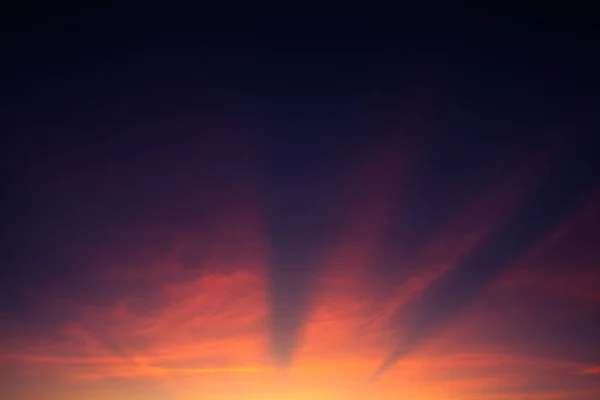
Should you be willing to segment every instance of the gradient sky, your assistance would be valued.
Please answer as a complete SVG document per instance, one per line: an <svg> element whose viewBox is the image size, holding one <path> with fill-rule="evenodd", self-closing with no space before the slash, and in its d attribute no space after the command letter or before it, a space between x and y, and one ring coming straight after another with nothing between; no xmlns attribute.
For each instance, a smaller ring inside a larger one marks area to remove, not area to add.
<svg viewBox="0 0 600 400"><path fill-rule="evenodd" d="M0 268L0 398L10 400L249 399L440 399L483 400L551 399L588 400L600 398L600 227L600 168L593 136L598 130L597 101L589 22L538 18L495 18L447 19L416 23L316 20L246 24L239 18L217 18L177 25L185 34L147 32L129 19L82 11L76 19L28 19L22 12L12 15L13 33L4 39L7 58L2 113L5 127L2 264Z"/></svg>

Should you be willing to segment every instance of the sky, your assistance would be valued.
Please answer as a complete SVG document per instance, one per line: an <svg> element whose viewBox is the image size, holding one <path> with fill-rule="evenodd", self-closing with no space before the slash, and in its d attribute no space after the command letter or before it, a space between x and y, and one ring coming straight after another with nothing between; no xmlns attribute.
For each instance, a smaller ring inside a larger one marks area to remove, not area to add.
<svg viewBox="0 0 600 400"><path fill-rule="evenodd" d="M600 218L600 168L593 134L598 131L598 86L590 20L526 16L463 16L400 21L353 18L265 18L253 24L236 14L168 24L148 12L143 21L82 8L68 17L30 16L21 10L10 11L11 32L1 38L4 51L2 108L3 228L0 274L0 398L9 400L374 399L456 400L591 399L600 398L600 248L597 241Z"/></svg>

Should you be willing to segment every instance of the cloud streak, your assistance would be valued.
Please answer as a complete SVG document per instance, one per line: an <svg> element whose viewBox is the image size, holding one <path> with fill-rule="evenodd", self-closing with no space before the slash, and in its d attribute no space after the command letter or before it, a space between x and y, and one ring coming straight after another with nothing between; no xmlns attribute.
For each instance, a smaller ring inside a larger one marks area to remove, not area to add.
<svg viewBox="0 0 600 400"><path fill-rule="evenodd" d="M586 169L580 157L558 166L552 178L524 204L519 203L537 173L519 173L506 179L466 189L468 201L457 201L428 222L426 210L444 203L443 195L430 203L419 195L421 218L401 220L416 207L405 202L414 190L415 168L423 154L399 140L369 140L348 150L331 138L323 147L314 135L296 149L271 143L271 158L261 177L251 156L241 163L247 170L239 171L234 159L243 155L228 144L208 145L199 160L179 148L167 168L147 153L129 166L125 157L102 166L84 162L76 172L54 166L31 189L41 200L30 220L32 233L10 243L26 243L18 264L25 267L13 294L2 293L5 309L0 315L0 395L10 400L48 399L205 399L336 398L359 399L373 396L385 400L401 397L488 400L554 394L593 399L600 356L592 348L597 326L598 299L593 290L598 278L574 242L591 243L598 226L588 215L556 240L552 255L517 257L539 243L545 229L558 224L583 195L593 173L573 183L566 178ZM387 355L396 354L399 332L412 340L412 351L373 383L365 381ZM393 241L410 232L410 223L421 221L430 224L419 235L413 252L394 251ZM497 278L516 257L521 268L513 275ZM548 224L521 225L524 214L533 221L550 216ZM432 191L427 186L443 184L426 181L420 194L443 193L443 187ZM486 277L471 273L482 263L492 267ZM506 237L520 239L519 246L506 245ZM405 325L404 313L413 310L413 321ZM553 198L549 194L558 194L549 207L535 207ZM8 298L21 301L19 308L9 305ZM304 156L317 159L306 169ZM61 203L62 192L75 197ZM574 235L571 229L586 231L588 235ZM127 165L127 173L110 180ZM381 258L391 264L381 267ZM390 266L399 266L393 275Z"/></svg>
<svg viewBox="0 0 600 400"><path fill-rule="evenodd" d="M524 203L509 221L492 233L480 244L412 301L394 317L398 323L402 319L404 331L401 341L383 362L373 375L372 379L377 379L399 360L417 349L424 342L433 337L450 321L477 298L482 291L522 254L541 240L549 231L553 229L571 212L597 178L597 170L591 164L594 155L586 143L580 143L578 149L559 165L553 172L551 177L528 199Z"/></svg>

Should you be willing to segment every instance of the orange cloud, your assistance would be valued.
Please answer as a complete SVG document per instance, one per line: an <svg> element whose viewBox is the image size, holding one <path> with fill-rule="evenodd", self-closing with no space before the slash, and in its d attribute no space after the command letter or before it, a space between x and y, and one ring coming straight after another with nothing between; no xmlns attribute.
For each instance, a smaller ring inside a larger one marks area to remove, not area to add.
<svg viewBox="0 0 600 400"><path fill-rule="evenodd" d="M563 324L582 323L599 308L594 288L599 277L581 255L574 264L548 255L582 253L580 246L570 251L552 239L517 261L515 269L496 281L478 300L423 347L395 365L377 383L366 380L396 343L397 333L390 324L391 316L418 295L508 216L532 183L532 176L511 177L464 208L421 252L401 266L406 279L390 298L378 296L378 283L369 267L376 262L393 207L403 195L388 189L404 177L403 160L395 160L391 149L387 158L377 153L347 186L358 193L342 212L343 234L333 239L324 257L326 268L319 282L314 307L309 315L294 365L286 372L276 370L269 356L267 320L269 311L266 290L266 243L257 206L224 208L207 227L172 233L173 245L161 251L142 250L145 267L114 265L92 273L110 288L148 283L153 290L127 293L110 304L63 303L70 317L55 335L4 338L0 350L0 371L10 372L10 379L1 382L8 400L149 399L324 399L466 399L473 400L557 398L591 400L600 393L597 363L562 356L574 354L575 344L559 337L560 349L542 341ZM586 210L577 223L567 222L563 235L578 237L580 243L590 242L590 226L598 223ZM551 260L556 263L550 271L545 268Z"/></svg>

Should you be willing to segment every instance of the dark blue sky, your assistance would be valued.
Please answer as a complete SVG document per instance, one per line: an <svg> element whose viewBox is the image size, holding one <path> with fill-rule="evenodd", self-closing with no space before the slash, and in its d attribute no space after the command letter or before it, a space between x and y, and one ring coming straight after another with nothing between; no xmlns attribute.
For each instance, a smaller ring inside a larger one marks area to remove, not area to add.
<svg viewBox="0 0 600 400"><path fill-rule="evenodd" d="M299 334L311 309L322 254L334 235L345 181L366 151L399 134L415 145L419 152L404 184L402 205L395 206L378 263L372 266L389 292L402 283L401 262L422 250L463 206L491 186L514 165L513 161L558 142L557 160L542 187L521 205L515 215L424 294L417 306L413 333L408 332L408 347L416 346L473 300L517 255L525 251L561 222L576 199L595 185L598 171L595 142L588 137L597 131L598 79L590 19L481 15L381 21L359 18L262 18L256 23L237 16L188 20L186 24L156 22L156 14L134 19L84 11L76 18L9 16L11 32L3 36L2 125L4 140L2 163L6 184L3 197L4 234L0 278L0 311L44 331L65 318L32 293L64 291L83 302L109 302L123 291L151 292L153 287L113 288L110 295L84 270L97 268L72 252L80 243L109 241L107 260L144 266L145 259L129 258L133 250L113 251L117 233L136 223L190 230L209 221L214 210L231 200L238 185L250 186L264 201L269 252L269 290L272 349L281 365L291 364ZM139 238L140 247L159 249L173 245L168 234ZM402 351L396 349L388 361L396 361Z"/></svg>

